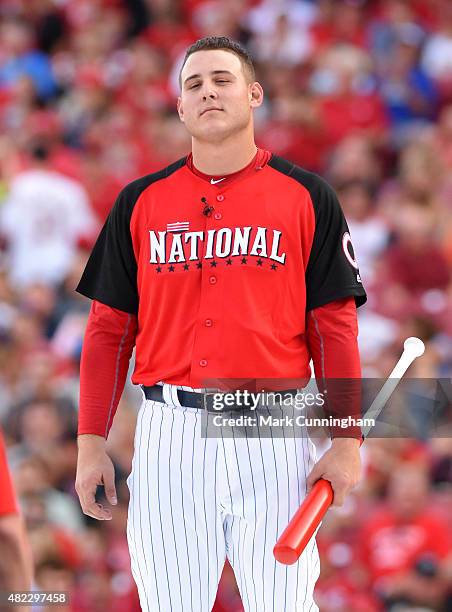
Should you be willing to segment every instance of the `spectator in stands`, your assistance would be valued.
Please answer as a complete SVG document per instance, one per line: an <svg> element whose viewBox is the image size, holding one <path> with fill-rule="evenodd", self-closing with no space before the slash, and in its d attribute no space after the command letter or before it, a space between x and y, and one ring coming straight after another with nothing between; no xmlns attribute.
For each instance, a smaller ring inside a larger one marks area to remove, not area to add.
<svg viewBox="0 0 452 612"><path fill-rule="evenodd" d="M52 466L37 455L31 454L18 461L14 467L14 479L19 498L34 495L39 496L45 506L46 519L53 525L64 528L76 536L80 536L84 522L78 511L75 499L70 495L59 490L51 484L57 480L52 472ZM14 458L14 451L10 454Z"/></svg>
<svg viewBox="0 0 452 612"><path fill-rule="evenodd" d="M451 101L452 87L452 4L446 0L441 0L438 8L441 17L438 21L438 25L436 30L426 41L422 57L422 65L427 74L437 82L444 99Z"/></svg>
<svg viewBox="0 0 452 612"><path fill-rule="evenodd" d="M0 213L0 233L6 237L10 262L9 275L12 283L22 287L31 283L40 282L56 285L61 282L68 271L76 249L77 241L83 238L91 238L99 227L90 208L86 193L82 186L74 181L53 171L48 163L49 152L43 144L36 143L31 152L33 163L32 168L17 175L12 183L10 191Z"/></svg>
<svg viewBox="0 0 452 612"><path fill-rule="evenodd" d="M321 117L328 137L330 146L334 146L347 136L355 134L365 135L374 142L378 142L382 139L387 128L387 114L380 94L377 89L373 73L373 64L372 59L368 53L357 47L349 45L343 45L336 47L330 47L315 59L315 69L313 73L311 86L314 92L319 96Z"/></svg>
<svg viewBox="0 0 452 612"><path fill-rule="evenodd" d="M418 127L432 122L436 116L438 95L435 85L431 78L427 75L419 64L419 51L423 35L421 31L410 26L399 28L397 39L390 56L380 70L380 91L385 104L392 127L391 138L396 147L403 143Z"/></svg>
<svg viewBox="0 0 452 612"><path fill-rule="evenodd" d="M0 591L4 594L8 592L24 590L30 590L33 573L33 561L22 514L19 509L7 461L5 444L2 431L0 428L0 548L1 552L0 559ZM25 606L15 606L19 612L25 612ZM12 609L13 606L2 605L2 609Z"/></svg>
<svg viewBox="0 0 452 612"><path fill-rule="evenodd" d="M355 253L359 262L362 275L371 282L374 274L376 261L383 253L389 241L389 230L384 219L380 217L374 206L374 195L375 191L371 183L358 180L353 180L337 185L337 190L348 224L353 241Z"/></svg>
<svg viewBox="0 0 452 612"><path fill-rule="evenodd" d="M445 592L445 586L438 574L439 563L449 554L451 542L450 526L435 510L428 501L430 483L427 471L416 465L404 464L391 474L388 492L388 504L379 504L372 517L368 517L361 530L357 550L358 556L368 577L369 585L388 608L396 603L416 606L421 605L436 607L443 599Z"/></svg>
<svg viewBox="0 0 452 612"><path fill-rule="evenodd" d="M7 88L23 76L29 77L32 81L37 95L44 100L53 97L57 92L57 87L48 56L41 51L35 50L33 40L33 31L30 24L27 20L17 17L2 21L0 32L0 37L2 41L4 60L0 67L0 88Z"/></svg>

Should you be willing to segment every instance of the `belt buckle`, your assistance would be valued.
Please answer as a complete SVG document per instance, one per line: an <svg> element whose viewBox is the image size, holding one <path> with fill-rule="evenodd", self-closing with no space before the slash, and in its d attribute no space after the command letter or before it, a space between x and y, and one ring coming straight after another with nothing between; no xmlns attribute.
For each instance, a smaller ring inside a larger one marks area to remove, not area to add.
<svg viewBox="0 0 452 612"><path fill-rule="evenodd" d="M223 410L220 407L217 411L217 409L213 409L212 403L211 402L209 403L208 398L211 396L218 395L219 391L208 391L203 393L203 408L208 412L215 412ZM211 409L209 411L209 406L210 405Z"/></svg>

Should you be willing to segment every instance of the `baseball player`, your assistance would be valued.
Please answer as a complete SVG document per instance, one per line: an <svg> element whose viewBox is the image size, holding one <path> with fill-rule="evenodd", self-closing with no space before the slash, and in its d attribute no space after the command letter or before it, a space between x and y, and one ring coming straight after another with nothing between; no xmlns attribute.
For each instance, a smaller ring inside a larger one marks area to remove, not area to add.
<svg viewBox="0 0 452 612"><path fill-rule="evenodd" d="M130 491L127 533L132 567L143 611L211 611L226 556L233 567L246 612L317 610L312 594L319 572L319 560L314 537L297 563L289 567L275 563L272 548L314 481L323 476L332 483L337 506L360 476L359 435L354 429L336 432L330 448L316 464L313 444L305 435L289 438L285 436L202 436L201 419L204 408L211 409L210 381L240 380L271 381L309 380L311 357L318 378L360 377L355 308L366 301L346 222L333 190L322 179L254 145L253 113L264 101L248 52L227 37L206 37L188 48L181 72L177 110L192 138L192 152L168 167L130 183L120 193L99 236L76 291L93 299L83 345L80 385L79 448L76 487L84 513L99 520L111 519L111 510L95 501L96 486L104 486L108 503L116 504L113 465L104 447L123 388L133 347L137 350L132 382L142 387L143 399L137 421L132 469L127 481Z"/></svg>
<svg viewBox="0 0 452 612"><path fill-rule="evenodd" d="M2 432L0 429L0 549L2 553L0 557L0 590L3 594L12 591L30 591L33 569L33 565L31 553L22 516L20 515L16 497L7 461L6 450ZM0 605L1 609L26 610L28 606L9 605L3 600L4 607Z"/></svg>

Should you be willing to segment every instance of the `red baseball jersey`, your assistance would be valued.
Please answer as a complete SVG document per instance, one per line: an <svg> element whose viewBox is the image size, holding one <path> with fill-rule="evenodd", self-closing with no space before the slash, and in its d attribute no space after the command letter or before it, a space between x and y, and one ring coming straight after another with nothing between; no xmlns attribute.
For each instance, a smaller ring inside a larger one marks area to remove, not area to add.
<svg viewBox="0 0 452 612"><path fill-rule="evenodd" d="M207 176L194 169L190 154L163 170L133 181L121 191L97 240L77 289L82 294L117 309L137 315L136 360L132 381L136 384L152 385L159 381L198 388L206 386L206 381L226 379L304 379L310 377L309 356L305 335L307 311L348 296L354 296L358 307L366 300L347 225L334 191L323 179L261 149L246 169L224 177Z"/></svg>
<svg viewBox="0 0 452 612"><path fill-rule="evenodd" d="M18 512L18 506L10 472L7 461L6 449L2 432L0 429L0 515L10 514Z"/></svg>

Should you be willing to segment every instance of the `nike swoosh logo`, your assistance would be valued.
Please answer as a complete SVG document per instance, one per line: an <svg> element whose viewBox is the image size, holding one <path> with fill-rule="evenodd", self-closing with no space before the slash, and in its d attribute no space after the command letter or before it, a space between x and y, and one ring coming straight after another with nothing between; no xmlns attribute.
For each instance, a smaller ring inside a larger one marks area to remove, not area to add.
<svg viewBox="0 0 452 612"><path fill-rule="evenodd" d="M224 180L225 180L226 177L223 177L223 178L215 180L212 177L211 182L211 184L215 184L220 182Z"/></svg>

